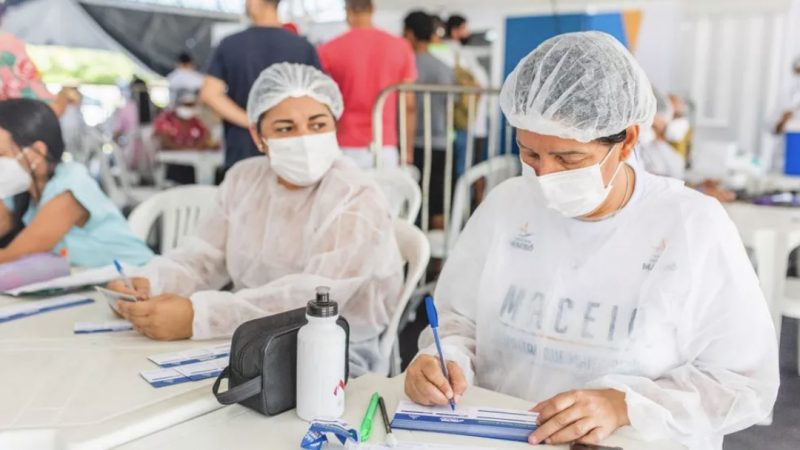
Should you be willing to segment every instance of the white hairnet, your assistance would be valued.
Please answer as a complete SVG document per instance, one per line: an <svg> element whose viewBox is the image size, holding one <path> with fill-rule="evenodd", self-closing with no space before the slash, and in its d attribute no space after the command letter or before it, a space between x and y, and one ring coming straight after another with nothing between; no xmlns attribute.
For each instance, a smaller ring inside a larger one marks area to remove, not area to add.
<svg viewBox="0 0 800 450"><path fill-rule="evenodd" d="M613 37L604 33L591 31L558 35L544 42L523 59L505 81L500 96L501 108L512 126L537 133L585 142L619 133L633 124L651 126L655 111L655 100L651 86L644 72L628 51Z"/></svg>
<svg viewBox="0 0 800 450"><path fill-rule="evenodd" d="M341 117L343 110L343 100L339 89L335 81L321 71L311 66L292 63L280 63L270 66L261 73L251 88L247 104L247 113L249 121L255 124L263 113L269 110L287 98L308 96L328 106L336 119Z"/></svg>

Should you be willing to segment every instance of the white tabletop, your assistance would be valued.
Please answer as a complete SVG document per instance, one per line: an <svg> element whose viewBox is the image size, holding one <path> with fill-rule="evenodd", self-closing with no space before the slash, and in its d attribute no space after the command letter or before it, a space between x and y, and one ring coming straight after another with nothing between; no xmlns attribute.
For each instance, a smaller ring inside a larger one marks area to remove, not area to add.
<svg viewBox="0 0 800 450"><path fill-rule="evenodd" d="M309 425L298 418L293 410L274 417L266 417L239 405L232 405L119 447L128 450L140 450L160 448L195 450L206 449L234 448L238 450L297 449ZM400 400L404 399L402 375L391 379L377 375L369 374L353 380L348 384L346 392L346 410L342 419L357 430L373 392L379 392L385 398L388 414L392 416ZM422 432L398 431L393 432L399 441L484 447L488 449L532 449L528 444L514 442ZM475 387L470 387L463 400L465 406L490 405L501 408L528 409L533 405L529 402ZM620 446L627 450L670 450L685 449L681 445L668 442L645 442L634 439L626 430L622 429L606 441L605 445ZM379 413L374 418L371 443L382 443L385 435ZM566 450L568 446L552 446L548 448Z"/></svg>
<svg viewBox="0 0 800 450"><path fill-rule="evenodd" d="M211 379L155 389L139 376L139 371L159 368L146 358L154 354L217 345L226 341L207 341L155 342L132 331L127 332L74 335L73 330L74 322L99 322L117 319L104 300L93 293L86 296L95 299L95 303L63 309L0 324L0 448L68 448L83 449L106 448L121 444L219 408L210 391ZM0 308L25 301L34 301L0 297Z"/></svg>
<svg viewBox="0 0 800 450"><path fill-rule="evenodd" d="M157 160L164 164L169 164L188 165L194 167L196 180L197 184L211 185L215 182L216 169L224 164L224 152L220 150L170 150L157 152Z"/></svg>

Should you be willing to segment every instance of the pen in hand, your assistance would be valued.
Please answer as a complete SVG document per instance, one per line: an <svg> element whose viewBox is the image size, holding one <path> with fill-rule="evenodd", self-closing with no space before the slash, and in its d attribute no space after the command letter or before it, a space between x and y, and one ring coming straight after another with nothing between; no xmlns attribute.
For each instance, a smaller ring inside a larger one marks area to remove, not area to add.
<svg viewBox="0 0 800 450"><path fill-rule="evenodd" d="M426 296L425 298L426 310L430 327L432 331L442 370L446 380L450 382L449 374L441 345L440 338L438 332L438 315L433 300L432 296ZM454 397L450 397L449 403L452 410L455 410L455 404Z"/></svg>
<svg viewBox="0 0 800 450"><path fill-rule="evenodd" d="M121 277L124 284L130 291L135 292L135 289L132 282L126 275L120 262L116 258L113 262L116 269L118 273Z"/></svg>

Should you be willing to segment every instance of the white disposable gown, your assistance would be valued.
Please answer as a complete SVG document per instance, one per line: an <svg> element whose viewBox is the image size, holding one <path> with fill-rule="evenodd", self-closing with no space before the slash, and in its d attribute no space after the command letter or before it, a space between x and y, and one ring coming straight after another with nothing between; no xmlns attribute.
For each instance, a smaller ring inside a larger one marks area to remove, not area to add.
<svg viewBox="0 0 800 450"><path fill-rule="evenodd" d="M632 429L627 429L642 439L676 439L692 449L722 449L722 435L748 427L768 416L776 398L779 383L776 336L766 303L735 227L717 201L685 187L681 182L649 174L638 168L634 194L628 205L614 216L596 223L566 218L536 205L536 190L528 179L514 178L497 187L475 213L446 264L436 290L445 357L459 363L471 383L538 403L564 391L585 388L613 388L625 393ZM420 338L422 353L435 354L429 329Z"/></svg>
<svg viewBox="0 0 800 450"><path fill-rule="evenodd" d="M339 303L340 313L349 321L351 328L351 373L358 375L385 364L378 353L378 338L387 326L398 300L403 281L403 266L388 206L379 188L345 158L339 158L318 185L291 191L280 185L267 157L247 159L231 168L220 188L217 209L206 218L196 233L183 241L180 247L154 260L139 273L150 280L152 294L175 293L190 298L194 309L193 340L230 336L239 325L246 321L304 306L313 297L317 286L331 286L331 297ZM220 291L230 283L233 287L232 291Z"/></svg>

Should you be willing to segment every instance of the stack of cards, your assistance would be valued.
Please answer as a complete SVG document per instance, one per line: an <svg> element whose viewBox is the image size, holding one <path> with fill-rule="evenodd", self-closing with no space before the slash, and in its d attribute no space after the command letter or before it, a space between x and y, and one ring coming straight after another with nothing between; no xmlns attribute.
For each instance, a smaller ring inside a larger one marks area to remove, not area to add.
<svg viewBox="0 0 800 450"><path fill-rule="evenodd" d="M223 344L215 347L154 355L147 358L161 367L160 369L143 371L139 374L153 386L157 388L191 381L195 381L218 376L224 368L228 365L230 344Z"/></svg>
<svg viewBox="0 0 800 450"><path fill-rule="evenodd" d="M197 381L218 376L228 364L228 357L197 363L177 366L169 368L150 370L140 372L140 375L154 387L157 388L178 384L191 381Z"/></svg>
<svg viewBox="0 0 800 450"><path fill-rule="evenodd" d="M133 330L133 325L126 320L113 320L115 321L97 322L77 322L74 326L74 334L88 334L99 333L114 332L129 331Z"/></svg>

